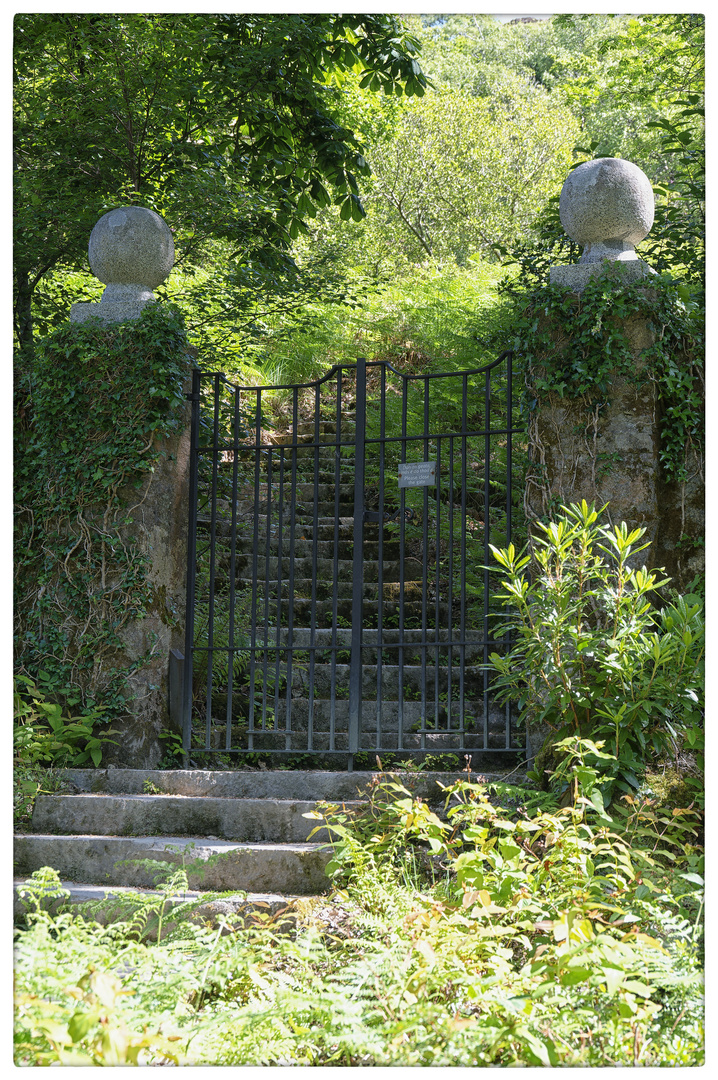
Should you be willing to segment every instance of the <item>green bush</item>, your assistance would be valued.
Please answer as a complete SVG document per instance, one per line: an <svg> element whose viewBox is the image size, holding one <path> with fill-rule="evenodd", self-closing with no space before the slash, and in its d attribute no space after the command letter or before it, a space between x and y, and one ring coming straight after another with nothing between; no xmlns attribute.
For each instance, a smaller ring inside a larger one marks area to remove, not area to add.
<svg viewBox="0 0 718 1080"><path fill-rule="evenodd" d="M57 767L100 766L104 745L115 742L110 737L116 729L104 727L99 733L96 725L107 723L104 707L87 707L78 713L73 712L80 701L80 693L68 688L59 691L56 686L48 687L43 682L44 671L40 670L37 684L27 676L17 675L14 691L13 749L14 753L14 818L17 825L27 822L31 817L35 798L40 792L57 790L63 783L52 771ZM56 700L58 696L64 699L62 705Z"/></svg>
<svg viewBox="0 0 718 1080"><path fill-rule="evenodd" d="M500 632L514 634L514 644L505 655L490 655L501 700L516 700L526 722L548 726L553 744L568 736L581 735L604 741L616 760L602 765L604 795L610 799L615 788L625 793L639 789L638 777L648 759L673 756L681 743L696 737L702 723L704 628L698 595L677 596L657 609L658 591L669 583L655 571L633 568L635 556L649 546L639 543L646 530L601 526L598 512L584 502L570 505L556 521L535 526L539 532L533 542L533 577L531 554L518 554L513 546L491 550L504 575L501 600L508 613Z"/></svg>

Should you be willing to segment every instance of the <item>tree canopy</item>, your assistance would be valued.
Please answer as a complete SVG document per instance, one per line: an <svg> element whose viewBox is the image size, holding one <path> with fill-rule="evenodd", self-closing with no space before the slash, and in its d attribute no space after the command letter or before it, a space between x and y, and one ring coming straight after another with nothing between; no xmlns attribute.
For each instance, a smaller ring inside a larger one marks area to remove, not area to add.
<svg viewBox="0 0 718 1080"><path fill-rule="evenodd" d="M336 91L326 84L330 71L352 69L362 73L361 86L407 95L423 95L427 83L416 60L417 44L391 15L228 15L29 14L15 17L15 175L17 298L17 333L23 343L31 340L31 298L37 284L55 265L78 265L83 259L89 229L100 214L115 205L140 202L170 216L181 258L194 258L207 237L227 239L234 256L269 264L286 251L317 207L339 202L343 219L363 217L357 177L370 171L357 137L334 118Z"/></svg>
<svg viewBox="0 0 718 1080"><path fill-rule="evenodd" d="M383 288L404 282L406 297L437 268L474 273L478 263L519 265L523 281L544 281L548 264L574 257L558 219L558 194L568 170L591 157L620 156L638 163L653 182L657 200L656 224L640 251L657 268L681 275L695 292L702 285L704 240L703 17L694 15L562 15L538 22L503 24L489 16L104 14L22 14L15 19L16 336L23 348L65 318L72 301L99 298L99 286L86 271L87 239L99 215L118 205L137 202L162 212L174 232L177 265L161 295L181 302L191 335L214 350L214 364L235 366L289 326L323 321L311 305L363 302Z"/></svg>

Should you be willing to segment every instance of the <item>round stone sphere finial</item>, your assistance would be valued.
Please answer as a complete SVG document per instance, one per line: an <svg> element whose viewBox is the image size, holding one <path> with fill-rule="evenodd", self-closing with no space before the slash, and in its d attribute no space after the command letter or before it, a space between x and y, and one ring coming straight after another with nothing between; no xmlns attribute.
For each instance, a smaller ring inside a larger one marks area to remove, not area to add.
<svg viewBox="0 0 718 1080"><path fill-rule="evenodd" d="M639 259L633 248L649 233L654 221L654 198L651 183L643 171L630 161L614 158L601 158L582 164L570 173L561 190L559 205L561 223L570 238L584 247L579 264L596 263L604 259L625 262Z"/></svg>
<svg viewBox="0 0 718 1080"><path fill-rule="evenodd" d="M88 250L90 267L94 275L107 286L102 296L101 303L129 303L146 302L154 299L153 289L157 287L168 277L174 262L174 245L171 231L162 217L152 210L137 206L127 206L112 210L99 219L91 233Z"/></svg>

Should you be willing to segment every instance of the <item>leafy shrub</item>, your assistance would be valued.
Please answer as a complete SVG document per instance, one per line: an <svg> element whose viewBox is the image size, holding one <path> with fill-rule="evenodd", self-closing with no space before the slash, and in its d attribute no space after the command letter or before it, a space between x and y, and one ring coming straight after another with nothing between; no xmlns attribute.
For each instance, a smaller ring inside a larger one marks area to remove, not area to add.
<svg viewBox="0 0 718 1080"><path fill-rule="evenodd" d="M14 743L16 759L22 764L37 764L45 766L58 766L79 767L90 762L96 767L101 763L103 745L116 742L108 737L116 732L114 728L105 729L100 736L94 729L96 724L105 720L104 707L96 706L77 715L65 715L61 704L48 700L44 691L28 677L19 675L14 696L15 716ZM71 708L79 703L79 694L69 691L66 696L65 707Z"/></svg>
<svg viewBox="0 0 718 1080"><path fill-rule="evenodd" d="M13 736L14 758L14 816L17 825L31 818L35 797L42 791L56 790L63 782L51 772L56 767L100 766L104 746L115 741L109 737L116 732L113 728L97 729L97 725L106 721L105 710L100 706L88 707L73 716L70 711L80 703L80 693L67 688L61 693L53 686L52 697L64 696L63 704L51 699L50 692L42 680L45 673L41 670L38 676L39 685L27 676L17 675L14 693L14 719Z"/></svg>
<svg viewBox="0 0 718 1080"><path fill-rule="evenodd" d="M517 700L525 721L548 726L553 744L573 734L605 740L616 762L604 761L604 793L609 798L615 788L626 793L637 790L645 758L671 756L684 736L701 726L704 636L700 597L678 596L658 610L651 604L659 589L669 583L652 570L631 568L636 555L649 545L637 545L646 530L601 526L598 512L584 502L561 508L565 513L549 525L538 523L533 553L537 575L530 577L531 554L518 554L513 546L491 549L504 574L501 600L509 615L500 632L515 634L515 645L504 655L490 655L501 700Z"/></svg>

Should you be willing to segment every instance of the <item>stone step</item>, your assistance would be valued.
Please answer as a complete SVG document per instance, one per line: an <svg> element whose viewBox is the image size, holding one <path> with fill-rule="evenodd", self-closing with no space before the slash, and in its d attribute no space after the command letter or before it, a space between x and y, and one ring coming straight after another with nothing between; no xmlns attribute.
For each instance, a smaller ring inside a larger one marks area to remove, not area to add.
<svg viewBox="0 0 718 1080"><path fill-rule="evenodd" d="M362 703L363 730L368 734L376 730L378 717L382 731L398 731L400 716L404 731L430 730L434 732L459 731L463 727L466 732L476 733L484 730L484 702L480 699L473 701L466 696L462 706L457 689L452 698L450 711L447 703L439 701L438 708L435 699L427 695L425 700L402 700L400 709L400 701L383 698L379 709L375 691L373 698L365 698ZM329 696L323 698L291 697L290 727L296 731L307 732L311 712L314 731L329 731L333 722L335 731L347 731L349 711L348 695L331 700ZM267 693L266 712L264 716L259 688L255 688L255 707L252 718L255 729L262 726L286 728L287 705L285 688L276 702L274 692ZM236 692L233 696L233 731L245 732L249 722L249 704L247 698ZM212 693L212 722L221 731L226 727L227 688ZM486 723L490 732L504 732L506 725L506 707L490 702ZM199 698L202 714L205 710L206 694Z"/></svg>
<svg viewBox="0 0 718 1080"><path fill-rule="evenodd" d="M312 561L316 553L317 559L333 565L335 559L353 564L354 540L346 536L334 538L333 531L329 539L314 541L306 528L295 529L293 544L294 558ZM279 554L280 538L277 531L268 538L265 533L259 532L257 539L257 553L258 567L262 566L267 557L276 560ZM247 526L244 533L237 530L234 547L235 559L248 559L248 566L252 566L252 558L255 550L254 537L251 527ZM385 538L382 547L382 563L398 562L400 555L400 545L398 539ZM229 530L226 535L217 538L216 559L228 567L232 550L231 541ZM377 540L363 542L362 557L365 566L376 565L379 558L379 545ZM283 558L289 558L290 533L284 529L281 538L281 547Z"/></svg>
<svg viewBox="0 0 718 1080"><path fill-rule="evenodd" d="M433 632L436 626L436 603L426 603L426 619L422 622L422 603L407 597L402 606L386 596L387 586L382 604L383 623L397 627L402 612L405 630L417 630L424 626L426 630ZM295 595L293 599L293 627L310 628L313 613L316 628L331 629L334 624L334 599L318 599L313 603L311 598ZM271 627L276 627L277 615L277 599L262 601L254 634L263 641L265 621ZM374 586L375 595L373 601L365 598L362 605L362 619L367 630L376 630L378 615L378 600ZM336 601L336 615L344 621L345 627L351 625L353 606L351 597L339 596ZM438 627L445 630L450 621L458 620L458 611L450 612L447 604L441 603L439 610ZM197 596L196 627L206 624L206 613L208 609L208 594ZM288 597L280 600L280 626L288 626ZM228 595L217 592L216 601L227 600ZM415 583L418 589L421 583Z"/></svg>
<svg viewBox="0 0 718 1080"><path fill-rule="evenodd" d="M354 524L353 515L343 514L337 517L330 513L318 515L316 540L334 541L335 537L353 544ZM312 514L293 515L289 507L283 518L282 537L289 537L289 523L295 518L295 537L310 540L314 540L314 520ZM364 542L378 542L379 522L367 521L363 527ZM215 531L218 536L229 537L231 532L231 517L216 516ZM198 529L205 533L210 531L212 519L208 508L201 508L197 516ZM384 523L384 539L398 543L397 523ZM246 537L254 536L254 523L247 521L237 521L237 531ZM258 514L258 535L263 542L267 535L267 514ZM278 538L279 531L277 518L270 515L269 530L271 539ZM411 535L421 536L421 531L411 521L406 524L406 539Z"/></svg>
<svg viewBox="0 0 718 1080"><path fill-rule="evenodd" d="M54 834L26 833L15 837L15 855L16 875L24 877L45 866L52 866L62 878L108 886L153 887L162 868L146 864L146 860L167 864L167 868L184 866L190 888L199 890L295 893L301 895L324 893L329 888L324 868L330 857L330 850L317 843L237 843L200 837L157 836L127 837L108 835L85 835L59 836Z"/></svg>
<svg viewBox="0 0 718 1080"><path fill-rule="evenodd" d="M484 637L480 630L466 629L461 639L459 627L448 629L443 627L427 636L421 629L406 629L401 636L404 650L425 646L429 653L438 647L445 657L450 646L455 655L463 646L468 657L470 650L482 652ZM292 631L292 644L294 648L309 648L312 644L321 649L329 649L333 647L350 647L352 630L344 627L317 629L295 626ZM383 627L380 634L377 629L365 629L362 634L363 650L371 650L380 641L383 649L390 649L395 657L400 640L400 631L394 627ZM272 648L277 642L277 626L269 626L267 630L268 637L267 644ZM280 626L278 644L285 648L289 640L289 630ZM491 641L491 650L496 649L497 643Z"/></svg>
<svg viewBox="0 0 718 1080"><path fill-rule="evenodd" d="M459 671L427 663L425 667L420 665L382 664L381 681L382 696L391 700L406 698L433 700L437 687L439 695L447 694L450 685L453 699L458 700L460 682ZM277 683L285 689L290 680L293 698L305 698L310 688L310 674L313 674L313 695L319 699L329 699L333 692L348 691L351 671L349 663L315 664L311 673L309 662L295 658L291 666L291 679L287 679L289 665L282 662L267 665L267 686L273 696ZM471 699L482 699L485 673L482 666L465 664L463 684L465 696ZM366 664L361 667L361 694L365 702L377 700L377 665ZM222 659L225 673L227 666L226 658L218 658L215 648L213 689L218 693L227 690L227 675L221 676ZM260 653L255 666L255 693L259 693L264 674ZM198 667L197 660L202 651L195 649L195 671ZM235 687L238 697L241 692L241 684Z"/></svg>
<svg viewBox="0 0 718 1080"><path fill-rule="evenodd" d="M405 724L400 741L397 730L383 730L378 739L370 721L365 718L358 753L377 754L410 752L414 754L424 751L432 755L449 753L462 755L472 754L473 768L482 771L494 771L515 766L517 753L525 748L525 737L522 732L514 737L510 748L506 749L504 731L490 730L486 746L483 732L411 732ZM333 736L329 731L313 729L312 738L308 739L307 731L297 728L287 732L281 728L261 730L257 721L254 732L249 732L247 728L233 728L230 750L246 752L290 752L294 754L349 754L349 744L346 730L335 730ZM194 735L196 751L226 752L226 726L217 722L210 732L210 745L206 746L206 728L203 720L197 719ZM195 749L190 749L190 758L195 753Z"/></svg>
<svg viewBox="0 0 718 1080"><path fill-rule="evenodd" d="M192 797L211 796L217 798L252 799L270 799L341 802L367 798L380 780L401 784L415 796L432 803L445 799L443 788L466 776L466 772L401 772L305 770L274 770L250 769L229 771L184 769L170 770L141 770L109 767L105 769L57 769L59 779L81 792L116 794L144 794L149 785L165 794ZM502 779L500 772L482 775L487 782Z"/></svg>
<svg viewBox="0 0 718 1080"><path fill-rule="evenodd" d="M37 796L32 821L32 830L40 833L117 835L122 836L165 835L194 835L232 840L236 842L293 844L305 842L320 822L302 815L316 811L316 801L263 798L244 798L207 796L190 798L182 795L156 794L109 795L104 794ZM317 842L325 842L331 838L325 829L312 838ZM357 800L342 804L351 812L362 804Z"/></svg>
<svg viewBox="0 0 718 1080"><path fill-rule="evenodd" d="M280 573L283 581L288 581L290 572L294 571L295 581L310 582L316 576L318 582L324 583L334 581L351 582L353 573L353 561L341 559L336 562L336 573L333 559L316 558L316 564L312 555L304 557L295 549L294 559L289 559L286 542L282 560L271 556L267 559L266 553L260 549L257 560L257 572L256 577L258 582L277 582ZM255 561L252 554L237 554L234 560L236 580L244 582L253 580L252 569ZM384 559L382 566L382 582L399 582L401 575L401 563ZM366 583L378 583L379 569L376 561L363 562L363 578ZM231 568L231 556L221 553L215 562L215 575L229 575ZM417 580L417 563L413 560L404 560L404 580Z"/></svg>
<svg viewBox="0 0 718 1080"><path fill-rule="evenodd" d="M399 696L399 685L403 690L402 697L406 699L407 694L416 694L432 701L437 686L439 694L446 693L450 684L453 697L458 698L459 688L459 671L452 670L450 681L448 667L436 667L432 664L415 665L381 664L381 689L384 697L395 701ZM313 677L314 698L329 698L332 690L348 690L351 668L349 664L314 664ZM483 667L473 664L465 664L463 671L463 685L466 696L475 698L483 695L485 673ZM295 697L307 697L310 685L310 664L295 661L292 666L292 689ZM375 664L362 664L362 697L364 701L377 701L377 668ZM287 665L279 663L279 670L267 668L273 686L278 678L286 686ZM260 674L255 666L256 680Z"/></svg>
<svg viewBox="0 0 718 1080"><path fill-rule="evenodd" d="M331 601L335 595L341 601L351 601L353 597L353 585L351 580L341 580L303 578L295 575L292 594L295 601L302 600L310 604L313 593L317 601ZM382 594L384 601L399 601L403 591L404 604L414 602L421 609L421 602L424 594L422 580L417 575L422 572L420 566L411 579L405 577L404 581L383 579ZM281 581L270 580L257 587L257 594L272 601L278 598L283 601L285 612L290 594L288 578ZM362 600L378 602L379 591L378 581L364 581L362 587ZM253 578L237 576L236 587L245 592L252 592ZM427 595L426 610L435 613L435 600ZM208 593L200 592L197 596L198 605L209 600ZM220 595L228 595L222 589L222 581L215 580L215 590Z"/></svg>
<svg viewBox="0 0 718 1080"><path fill-rule="evenodd" d="M235 927L240 919L246 926L269 915L283 915L281 923L272 925L275 933L285 927L288 932L296 923L297 910L314 901L313 907L326 902L324 897L302 897L272 893L243 892L221 896L205 891L189 890L173 895L146 888L142 889L117 885L110 887L64 880L59 884L70 895L43 903L43 909L55 914L79 905L89 905L90 910L83 913L84 917L103 925L128 919L133 911L164 900L162 927L162 939L178 924L172 910L184 905L185 911L181 917L192 922L214 925L220 917L228 917ZM19 896L26 882L16 877L13 883L14 898L13 913L15 920L21 920L28 910L28 902ZM143 923L142 940L157 940L158 922L157 914L152 914ZM187 905L191 905L191 913L187 913Z"/></svg>
<svg viewBox="0 0 718 1080"><path fill-rule="evenodd" d="M330 539L313 541L311 536L306 536L306 528L294 532L294 554L297 559L313 559L315 551L318 560L333 564L335 556L339 562L352 562L354 549L353 539L339 538L335 541L333 534ZM268 557L277 559L279 550L279 537L275 535L270 536L268 544L266 534L259 534L258 563ZM398 540L386 538L382 545L382 562L398 561L400 556L400 545ZM363 541L362 556L365 565L377 563L379 558L379 541ZM238 536L235 550L238 555L252 554L254 540L253 536ZM288 554L288 537L286 533L282 536L282 553L285 558ZM223 558L227 557L228 547L223 545L220 549Z"/></svg>
<svg viewBox="0 0 718 1080"><path fill-rule="evenodd" d="M234 656L234 686L238 676L247 671L253 651L256 665L263 669L265 660L269 671L275 671L279 661L280 672L285 670L288 659L287 645L276 645L276 629L271 626L267 632L259 625L253 639L246 633L236 632L233 650L226 645L226 631L223 638L216 630L212 650L216 674L226 685L230 657ZM382 665L395 666L401 652L404 666L420 667L424 661L427 666L448 670L451 660L452 682L458 685L462 646L421 646L409 643L401 647L385 643L381 651ZM315 667L319 665L331 667L333 663L349 663L351 656L351 630L343 629L337 631L335 647L308 646L311 632L308 628L294 628L292 634L293 644L293 663L308 667L313 654ZM483 661L483 648L480 644L463 646L465 663L470 666ZM379 658L378 649L364 645L362 649L362 660L365 665L378 666ZM195 663L205 670L209 649L204 643L196 645ZM285 627L281 636L286 643L288 632ZM320 632L330 635L332 630L315 631L315 636ZM254 648L250 649L250 640L254 640ZM492 652L497 646L492 643L490 647Z"/></svg>

